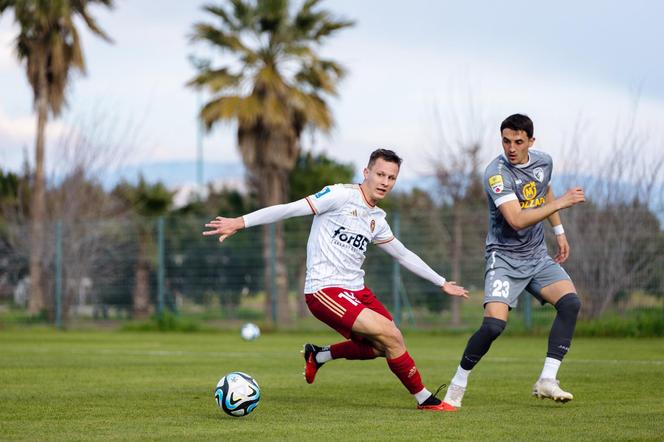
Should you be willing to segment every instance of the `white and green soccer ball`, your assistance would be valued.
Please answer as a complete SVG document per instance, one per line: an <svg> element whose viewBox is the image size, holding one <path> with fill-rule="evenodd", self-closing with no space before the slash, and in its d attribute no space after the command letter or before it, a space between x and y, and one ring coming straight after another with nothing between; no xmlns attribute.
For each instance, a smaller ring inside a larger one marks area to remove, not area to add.
<svg viewBox="0 0 664 442"><path fill-rule="evenodd" d="M250 414L257 406L261 396L260 389L256 381L248 374L241 372L231 372L219 380L214 395L217 405L227 414L234 417L241 417Z"/></svg>
<svg viewBox="0 0 664 442"><path fill-rule="evenodd" d="M241 336L244 340L251 341L257 339L260 335L260 330L258 326L252 323L247 323L242 326L241 331Z"/></svg>

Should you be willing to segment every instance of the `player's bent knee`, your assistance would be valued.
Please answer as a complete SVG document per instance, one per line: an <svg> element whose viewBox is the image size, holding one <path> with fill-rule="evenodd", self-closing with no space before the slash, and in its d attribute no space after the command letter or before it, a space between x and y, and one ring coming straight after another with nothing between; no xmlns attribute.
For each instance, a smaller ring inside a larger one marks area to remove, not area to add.
<svg viewBox="0 0 664 442"><path fill-rule="evenodd" d="M391 327L386 327L383 331L377 338L388 348L392 349L404 346L403 336L400 331L393 323Z"/></svg>
<svg viewBox="0 0 664 442"><path fill-rule="evenodd" d="M569 293L560 298L560 299L555 305L556 310L560 313L570 315L577 316L581 308L581 302L579 298L576 293Z"/></svg>
<svg viewBox="0 0 664 442"><path fill-rule="evenodd" d="M495 340L504 330L506 326L506 321L491 317L484 317L482 324L480 328L484 335L488 337L492 340Z"/></svg>
<svg viewBox="0 0 664 442"><path fill-rule="evenodd" d="M403 347L405 347L404 339L402 334L400 330L395 326L391 333L392 334L392 338L396 345Z"/></svg>

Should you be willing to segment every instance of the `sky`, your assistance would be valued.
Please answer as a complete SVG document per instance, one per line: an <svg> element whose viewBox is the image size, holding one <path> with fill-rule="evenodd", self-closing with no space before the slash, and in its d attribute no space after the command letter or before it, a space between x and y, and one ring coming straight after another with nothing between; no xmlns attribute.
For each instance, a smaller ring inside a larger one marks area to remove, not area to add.
<svg viewBox="0 0 664 442"><path fill-rule="evenodd" d="M324 56L338 60L349 72L341 84L339 97L330 100L336 124L332 132L303 138L304 147L354 165L360 171L372 150L378 147L392 147L405 159L400 175L412 179L432 173L432 161L445 161L440 152L440 127L452 141L465 138L472 128L483 127L482 137L488 147L486 162L501 152L498 126L505 117L516 112L529 114L535 123L536 147L551 153L556 160L579 128L585 133L582 147L590 156L608 153L616 130L632 118L645 137L643 155L661 156L664 133L664 30L664 2L653 0L596 0L547 2L474 0L465 1L429 0L327 0L322 5L338 16L357 21L355 27L340 32L319 49ZM47 165L53 166L61 157L55 139L93 114L114 138L121 140L129 124L134 129L126 141L131 147L122 161L136 167L157 162L189 162L197 159L197 111L205 97L184 86L196 73L188 59L191 54L222 60L211 48L189 42L194 22L209 21L201 6L217 1L141 0L117 0L114 10L90 9L100 25L115 41L111 45L83 30L82 37L88 75L75 77L68 92L68 110L48 127ZM0 17L0 162L3 169L18 170L26 152L32 156L35 120L32 107L32 94L21 66L17 63L11 46L17 30L11 13ZM233 126L224 124L203 137L204 160L211 162L239 162Z"/></svg>

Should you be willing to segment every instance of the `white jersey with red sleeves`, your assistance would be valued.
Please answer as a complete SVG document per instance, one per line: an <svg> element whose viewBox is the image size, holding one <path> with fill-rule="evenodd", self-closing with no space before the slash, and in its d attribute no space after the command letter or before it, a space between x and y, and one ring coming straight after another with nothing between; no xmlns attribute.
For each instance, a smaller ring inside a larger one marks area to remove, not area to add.
<svg viewBox="0 0 664 442"><path fill-rule="evenodd" d="M356 184L336 184L325 187L321 191L306 198L315 214L307 245L307 267L304 293L313 293L323 288L335 286L357 291L364 287L364 272L362 268L367 247L370 243L379 244L393 240L394 236L386 220L386 213L381 209L369 204L360 186Z"/></svg>

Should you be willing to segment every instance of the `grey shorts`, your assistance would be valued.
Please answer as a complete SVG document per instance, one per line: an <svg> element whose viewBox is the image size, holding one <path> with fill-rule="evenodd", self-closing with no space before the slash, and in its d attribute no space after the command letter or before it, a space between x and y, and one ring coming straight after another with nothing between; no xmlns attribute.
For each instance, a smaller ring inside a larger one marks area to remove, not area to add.
<svg viewBox="0 0 664 442"><path fill-rule="evenodd" d="M511 308L515 308L518 303L518 297L525 289L543 304L545 303L541 296L541 289L553 283L563 280L570 280L569 274L548 255L527 260L514 259L491 251L486 260L485 277L484 304L491 302L501 302L506 304Z"/></svg>

